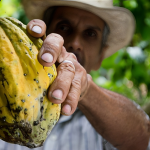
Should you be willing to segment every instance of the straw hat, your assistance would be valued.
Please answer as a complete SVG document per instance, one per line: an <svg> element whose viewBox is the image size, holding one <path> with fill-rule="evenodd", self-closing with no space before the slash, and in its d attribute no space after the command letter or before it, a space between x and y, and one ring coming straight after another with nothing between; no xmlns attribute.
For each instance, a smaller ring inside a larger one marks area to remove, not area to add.
<svg viewBox="0 0 150 150"><path fill-rule="evenodd" d="M43 19L44 13L49 7L58 6L68 6L86 10L98 16L104 20L107 24L109 26L110 32L106 43L109 47L107 51L106 50L105 58L108 57L117 51L125 46L131 41L135 26L135 21L133 16L131 12L128 10L124 8L120 7L114 7L113 4L112 0L23 0L23 5L26 13L29 19Z"/></svg>

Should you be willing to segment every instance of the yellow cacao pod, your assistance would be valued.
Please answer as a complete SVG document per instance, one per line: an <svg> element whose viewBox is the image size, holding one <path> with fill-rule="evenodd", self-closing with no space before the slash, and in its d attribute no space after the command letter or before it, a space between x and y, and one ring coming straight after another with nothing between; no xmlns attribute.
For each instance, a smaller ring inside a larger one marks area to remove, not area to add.
<svg viewBox="0 0 150 150"><path fill-rule="evenodd" d="M0 139L4 140L4 141L17 144L26 146L32 148L41 146L58 120L60 113L60 105L51 103L47 98L47 90L51 83L53 82L57 75L55 65L48 67L44 67L39 63L37 58L38 52L43 43L41 39L34 38L27 33L25 25L16 19L8 17L9 18L0 17Z"/></svg>

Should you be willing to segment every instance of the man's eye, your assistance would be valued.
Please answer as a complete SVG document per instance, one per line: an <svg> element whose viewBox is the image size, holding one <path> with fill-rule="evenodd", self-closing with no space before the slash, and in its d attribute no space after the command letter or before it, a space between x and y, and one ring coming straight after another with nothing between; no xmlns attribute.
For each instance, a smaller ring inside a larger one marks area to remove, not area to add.
<svg viewBox="0 0 150 150"><path fill-rule="evenodd" d="M86 35L90 37L96 37L96 35L97 35L95 31L91 30L87 30L89 31L86 31Z"/></svg>
<svg viewBox="0 0 150 150"><path fill-rule="evenodd" d="M69 27L65 25L61 25L59 28L61 29L59 30L65 31L69 31Z"/></svg>

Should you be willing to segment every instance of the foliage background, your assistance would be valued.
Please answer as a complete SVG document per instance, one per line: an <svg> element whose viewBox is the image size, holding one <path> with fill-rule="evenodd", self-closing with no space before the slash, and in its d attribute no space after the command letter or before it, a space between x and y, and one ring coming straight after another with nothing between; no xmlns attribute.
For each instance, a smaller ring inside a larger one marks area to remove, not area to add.
<svg viewBox="0 0 150 150"><path fill-rule="evenodd" d="M98 71L92 71L91 74L95 83L98 85L126 96L127 97L141 105L144 110L150 115L150 4L149 0L113 0L114 5L124 7L130 10L133 14L135 18L136 22L136 27L134 35L132 40L128 46L120 50L116 53L103 61L102 65ZM27 18L21 5L21 0L0 0L0 16L10 16L14 17L18 19L24 23L27 24L29 20Z"/></svg>

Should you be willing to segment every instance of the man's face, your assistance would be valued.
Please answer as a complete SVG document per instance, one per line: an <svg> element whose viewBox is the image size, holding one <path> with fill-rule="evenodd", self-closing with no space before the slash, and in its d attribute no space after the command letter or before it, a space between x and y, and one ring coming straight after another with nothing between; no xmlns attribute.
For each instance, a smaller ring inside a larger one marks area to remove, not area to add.
<svg viewBox="0 0 150 150"><path fill-rule="evenodd" d="M64 39L64 45L67 51L75 54L80 64L85 68L88 73L93 69L98 69L100 66L103 56L104 51L100 48L102 48L101 42L102 44L102 37L104 26L104 21L97 16L89 12L80 9L69 7L58 7L55 11L50 25L48 29L48 33L57 33L61 35Z"/></svg>

